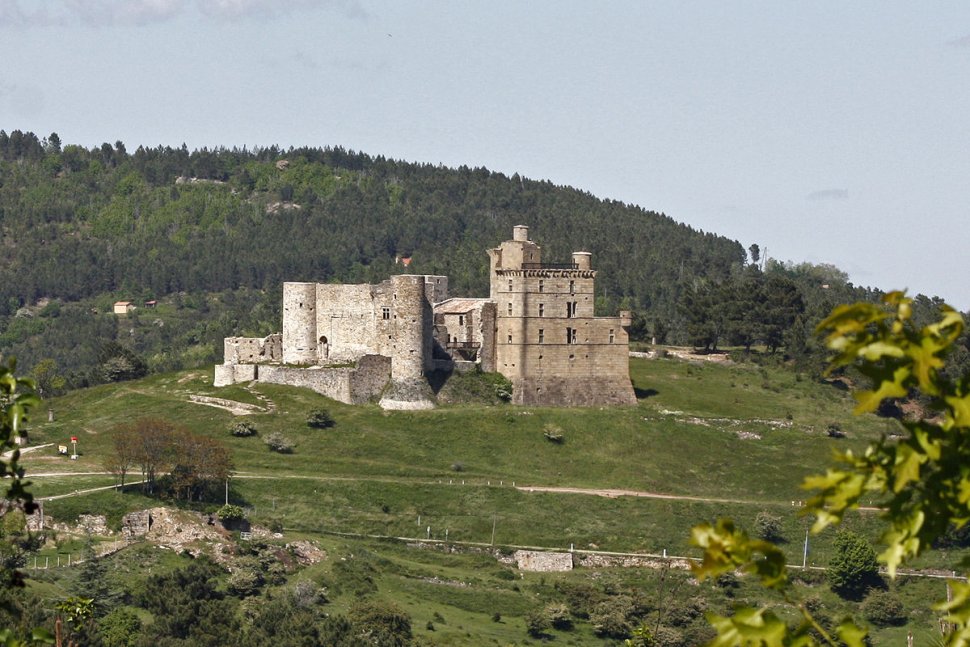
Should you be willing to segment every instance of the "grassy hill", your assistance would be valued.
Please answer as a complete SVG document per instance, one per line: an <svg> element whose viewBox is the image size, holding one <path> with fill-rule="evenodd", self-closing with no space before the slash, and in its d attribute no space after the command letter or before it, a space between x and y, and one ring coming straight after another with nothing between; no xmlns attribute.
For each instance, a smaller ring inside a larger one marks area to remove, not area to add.
<svg viewBox="0 0 970 647"><path fill-rule="evenodd" d="M575 586L669 596L679 604L700 595L712 609L728 610L736 595L760 595L742 581L740 593L713 584L694 591L683 574L647 569L584 569L561 575L516 574L487 555L421 550L376 537L432 538L469 551L494 543L501 551L523 546L690 556L689 527L728 514L749 527L763 510L780 518L790 563L800 564L808 520L798 516L801 478L824 468L835 449L860 448L891 429L885 419L850 416L851 398L845 393L786 370L744 365L632 359L631 372L640 400L636 407L617 409L550 409L465 404L426 412L386 412L373 405L353 407L331 402L307 390L267 385L213 389L207 370L165 374L129 383L78 390L50 402L56 421L32 426L31 444L64 443L72 434L79 437L80 460L70 461L48 448L23 456L29 474L60 474L34 477L33 492L42 497L113 484L111 475L96 474L111 446L111 427L144 416L162 417L221 440L232 449L235 466L229 500L247 508L254 523L283 528L285 537L314 537L333 557L301 574L333 586L332 610L343 611L357 598L352 583L362 579L407 611L423 644L526 644L524 617L538 605L562 601ZM159 504L139 494L106 490L47 501L45 511L60 521L70 521L81 513L102 513L117 527L122 513ZM266 412L245 417L259 428L260 437L234 438L227 431L238 418L227 411L191 401L192 396L223 398L262 407ZM904 577L895 588L901 597L921 602L939 583ZM593 621L578 620L573 631L553 632L563 644L594 644ZM812 539L807 563L825 566L831 555L831 532ZM279 431L296 442L293 454L270 453L260 438ZM337 422L331 429L311 429L304 423L309 410L326 406ZM846 525L875 540L874 512L852 514ZM834 614L845 606L810 572L804 577ZM922 559L921 567L951 568L959 558L954 553L935 552ZM675 630L700 637L704 621L696 614ZM929 636L934 618L914 616L909 626ZM596 490L630 490L644 496L599 496ZM664 576L678 583L678 593L662 593ZM847 437L831 438L825 430L837 422ZM529 492L523 486L584 490ZM550 442L544 431L562 432L563 443ZM879 636L899 638L901 629L885 629ZM357 554L350 573L340 559ZM201 506L214 511L222 500Z"/></svg>

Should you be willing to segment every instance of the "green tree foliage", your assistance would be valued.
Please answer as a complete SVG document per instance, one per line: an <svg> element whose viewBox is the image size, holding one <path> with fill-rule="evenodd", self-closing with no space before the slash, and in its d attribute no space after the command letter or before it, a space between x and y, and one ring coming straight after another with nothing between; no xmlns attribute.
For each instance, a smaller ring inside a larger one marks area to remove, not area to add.
<svg viewBox="0 0 970 647"><path fill-rule="evenodd" d="M861 600L870 589L879 586L882 582L878 574L878 565L875 551L865 538L855 533L842 529L837 533L834 545L835 554L831 560L826 574L832 590L846 599Z"/></svg>
<svg viewBox="0 0 970 647"><path fill-rule="evenodd" d="M216 587L216 578L224 573L222 568L208 559L200 558L170 573L150 577L145 587L136 600L141 607L153 614L154 622L146 626L143 633L143 644L213 645L224 644L224 637L238 631L238 622L234 612L233 603ZM173 638L184 642L173 643Z"/></svg>
<svg viewBox="0 0 970 647"><path fill-rule="evenodd" d="M108 378L95 370L98 343L119 342L159 371L216 360L223 336L242 333L220 323L173 331L165 327L140 340L140 328L90 310L93 299L159 299L240 291L278 302L281 283L289 279L374 283L401 271L448 274L454 295L479 296L488 292L486 249L507 238L513 225L526 221L541 238L547 261L565 261L574 249L593 251L599 274L597 296L613 311L622 301L648 318L661 317L675 338L684 336L673 315L684 288L696 279L713 280L739 271L747 256L741 244L678 224L667 216L550 183L465 167L454 169L401 162L335 148L188 149L159 146L128 151L122 142L89 148L64 143L53 133L43 142L30 132L0 134L0 201L7 252L0 262L0 337L12 332L12 348L29 368L46 357L57 361L70 385ZM56 299L70 322L47 318L39 337L25 334L14 316L21 307L33 307L42 299ZM229 313L243 328L260 322L247 308L218 303L213 309ZM203 357L179 356L192 345L189 336L210 347ZM107 366L112 379L130 369L117 358ZM409 270L394 261L403 254L413 257ZM152 365L151 357L175 352Z"/></svg>
<svg viewBox="0 0 970 647"><path fill-rule="evenodd" d="M136 613L128 607L121 607L113 610L98 621L98 632L103 647L135 647L142 628L142 622Z"/></svg>
<svg viewBox="0 0 970 647"><path fill-rule="evenodd" d="M232 470L231 454L223 444L211 438L193 433L185 428L178 427L166 420L154 418L140 418L131 423L115 426L112 435L114 451L104 465L124 483L125 475L136 465L141 471L143 491L148 494L156 494L160 482L163 490L177 499L198 500L219 487L229 476ZM163 472L168 472L164 479L160 478Z"/></svg>
<svg viewBox="0 0 970 647"><path fill-rule="evenodd" d="M886 529L881 540L888 546L877 558L885 564L891 579L902 561L919 555L942 537L968 524L967 503L970 486L970 375L952 378L945 371L945 355L962 337L965 325L960 314L943 305L937 317L925 323L914 321L913 300L896 291L885 296L883 306L865 303L837 307L818 327L833 355L831 368L852 367L867 378L870 386L855 393L858 413L875 411L885 398L900 398L915 392L924 396L932 408L926 417L898 422L907 434L897 442L882 441L871 446L861 455L845 450L838 466L805 480L805 487L817 493L806 503L806 513L814 515L813 533L840 522L847 510L858 507L863 497L884 500ZM802 622L791 628L769 608L739 608L732 617L710 616L718 635L715 645L765 644L769 645L864 644L865 631L849 620L832 631L821 624L807 600L799 600L789 585L783 555L773 544L751 538L724 518L713 525L703 523L692 530L692 543L704 549L704 561L695 571L701 580L740 568L756 574L764 587L774 590L801 612ZM955 580L948 582L953 595L933 607L944 613L948 624L942 643L955 646L970 642L970 583ZM859 561L869 564L869 556Z"/></svg>

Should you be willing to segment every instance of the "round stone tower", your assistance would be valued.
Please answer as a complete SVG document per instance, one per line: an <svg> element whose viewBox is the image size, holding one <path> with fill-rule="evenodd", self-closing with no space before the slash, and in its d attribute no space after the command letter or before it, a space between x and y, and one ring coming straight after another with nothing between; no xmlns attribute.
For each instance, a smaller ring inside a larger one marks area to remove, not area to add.
<svg viewBox="0 0 970 647"><path fill-rule="evenodd" d="M316 283L307 283L285 282L283 288L283 326L282 335L283 355L282 359L284 364L313 364L317 362L316 321Z"/></svg>
<svg viewBox="0 0 970 647"><path fill-rule="evenodd" d="M395 323L396 337L391 356L392 362L391 371L392 379L397 380L423 379L425 368L425 338L430 336L425 335L426 319L428 315L426 305L424 277L411 275L397 275L391 277L393 293L392 309Z"/></svg>
<svg viewBox="0 0 970 647"><path fill-rule="evenodd" d="M572 252L572 261L578 270L591 270L591 258L592 254L589 252L582 251Z"/></svg>

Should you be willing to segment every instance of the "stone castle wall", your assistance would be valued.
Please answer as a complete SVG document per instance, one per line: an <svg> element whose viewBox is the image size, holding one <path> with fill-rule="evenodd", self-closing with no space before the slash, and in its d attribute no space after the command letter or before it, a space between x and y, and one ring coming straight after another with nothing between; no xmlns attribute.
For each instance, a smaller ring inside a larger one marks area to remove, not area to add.
<svg viewBox="0 0 970 647"><path fill-rule="evenodd" d="M376 285L344 285L288 282L283 285L283 333L260 339L226 338L224 364L216 367L214 385L219 386L254 380L303 386L344 402L364 402L380 394L382 406L389 408L427 408L434 400L425 374L474 359L483 371L499 371L513 382L513 403L532 405L592 406L636 403L628 368L628 314L622 317L594 317L595 273L589 252L574 252L569 264L542 264L541 248L529 239L527 226L515 226L512 239L488 251L490 259L490 299L448 299L448 277L425 275L395 275Z"/></svg>

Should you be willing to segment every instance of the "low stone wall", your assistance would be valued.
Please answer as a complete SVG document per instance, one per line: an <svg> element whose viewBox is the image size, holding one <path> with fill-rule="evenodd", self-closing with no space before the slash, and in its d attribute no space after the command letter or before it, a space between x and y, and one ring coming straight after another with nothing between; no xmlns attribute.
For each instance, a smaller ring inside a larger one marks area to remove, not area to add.
<svg viewBox="0 0 970 647"><path fill-rule="evenodd" d="M390 358L374 355L368 355L360 359L356 367L315 367L307 368L287 366L261 365L258 372L258 381L263 382L308 388L329 398L349 404L359 404L364 403L378 396L390 378Z"/></svg>
<svg viewBox="0 0 970 647"><path fill-rule="evenodd" d="M257 379L257 366L254 364L223 364L215 366L213 385L219 387L252 381Z"/></svg>
<svg viewBox="0 0 970 647"><path fill-rule="evenodd" d="M570 553L517 550L514 555L515 561L517 566L520 570L536 572L563 572L573 570L573 555Z"/></svg>

